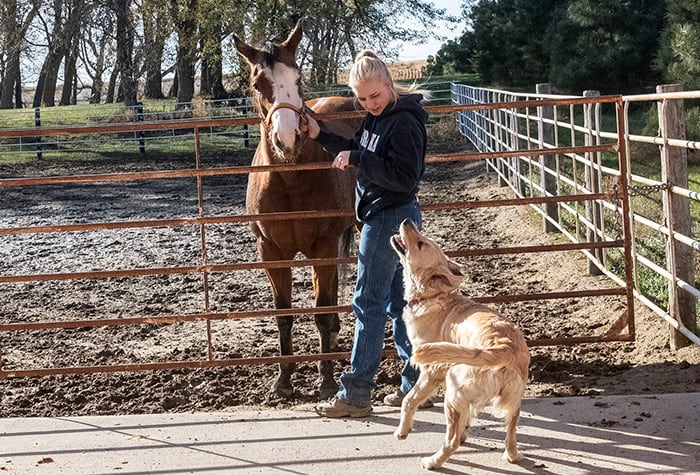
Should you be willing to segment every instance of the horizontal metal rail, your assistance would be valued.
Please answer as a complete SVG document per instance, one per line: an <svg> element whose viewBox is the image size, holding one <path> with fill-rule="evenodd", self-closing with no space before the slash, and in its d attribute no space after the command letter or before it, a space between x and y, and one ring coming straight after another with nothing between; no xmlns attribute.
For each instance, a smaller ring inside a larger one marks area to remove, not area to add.
<svg viewBox="0 0 700 475"><path fill-rule="evenodd" d="M6 178L0 179L0 190L12 187L32 187L36 186L185 178L196 178L200 204L202 199L202 178L207 177L271 171L277 172L322 169L330 167L327 163L296 165L247 166L204 168L200 165L199 129L207 127L222 127L258 123L259 118L227 118L223 119L193 119L77 127L63 127L32 129L0 130L0 137L59 135L128 132L191 127L195 132L195 150L198 158L197 167L192 169L57 176ZM139 325L243 319L269 318L282 315L301 316L324 313L352 312L350 304L331 307L319 307L226 312L206 312L177 315L156 315L143 317L61 320L0 324L0 333ZM341 359L349 359L348 352L223 359L213 358L211 330L207 329L209 359L182 361L28 369L24 368L5 369L6 363L0 355L0 378L9 378L66 374L216 367ZM196 216L168 219L56 224L0 228L0 235L9 235L95 231L112 229L193 226L205 227L214 224L248 222L254 220L272 220L309 219L353 215L348 210L316 210L277 214L204 216L201 212ZM242 270L354 263L355 257L330 259L311 259L215 264L204 263L188 266L158 267L18 275L0 275L0 283L52 281L179 274L209 274ZM422 203L421 207L426 213L486 207L533 205L554 202L579 202L612 199L612 193L580 193L575 195L535 196L502 200ZM618 143L477 153L438 154L427 157L428 162L438 163L462 160L482 160L550 154L580 154L604 152L624 153L624 148ZM606 241L498 248L458 249L445 252L450 257L467 257L612 248L624 248L629 245L626 238ZM558 104L616 103L617 97L553 99L469 105L427 106L429 114L443 114L468 110L508 109ZM565 292L500 295L473 298L477 303L511 303L523 301L628 295L628 289L616 287ZM616 327L601 335L547 338L527 341L530 346L565 345L594 342L627 341L633 338L633 309L628 308L629 321L627 334ZM360 111L322 116L328 119L360 116ZM204 279L204 293L208 292L207 279ZM202 239L202 254L206 255L205 243ZM388 357L394 352L386 351L384 356Z"/></svg>

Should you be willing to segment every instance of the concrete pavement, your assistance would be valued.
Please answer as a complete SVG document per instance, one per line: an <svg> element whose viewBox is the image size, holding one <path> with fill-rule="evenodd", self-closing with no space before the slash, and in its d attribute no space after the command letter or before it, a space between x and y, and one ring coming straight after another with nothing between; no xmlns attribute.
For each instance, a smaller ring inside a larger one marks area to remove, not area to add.
<svg viewBox="0 0 700 475"><path fill-rule="evenodd" d="M444 429L442 405L439 401L433 409L418 412L413 433L403 442L391 436L398 422L399 408L377 407L371 418L331 420L318 417L310 405L288 410L245 408L232 408L230 412L79 417L0 419L0 473L21 474L255 474L411 474L428 473L420 468L420 457L432 454L441 445ZM503 448L503 426L486 411L473 423L470 436L439 473L498 474L700 474L700 393L524 399L519 432L519 447L525 458L518 466L501 460Z"/></svg>

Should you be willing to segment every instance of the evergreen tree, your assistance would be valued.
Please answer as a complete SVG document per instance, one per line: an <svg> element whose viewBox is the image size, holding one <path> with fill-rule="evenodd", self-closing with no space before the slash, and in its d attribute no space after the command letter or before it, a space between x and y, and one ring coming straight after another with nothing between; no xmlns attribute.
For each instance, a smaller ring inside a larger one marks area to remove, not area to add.
<svg viewBox="0 0 700 475"><path fill-rule="evenodd" d="M687 90L700 88L700 0L668 0L667 11L667 22L662 35L661 44L656 59L655 64L662 73L666 82L683 84Z"/></svg>
<svg viewBox="0 0 700 475"><path fill-rule="evenodd" d="M652 66L654 54L658 48L660 32L663 26L665 1L661 0L628 0L616 2L605 0L570 0L566 6L560 6L553 18L548 35L548 43L551 53L551 65L550 80L560 91L579 94L585 89L595 89L605 93L628 93L641 92L657 84L660 76Z"/></svg>

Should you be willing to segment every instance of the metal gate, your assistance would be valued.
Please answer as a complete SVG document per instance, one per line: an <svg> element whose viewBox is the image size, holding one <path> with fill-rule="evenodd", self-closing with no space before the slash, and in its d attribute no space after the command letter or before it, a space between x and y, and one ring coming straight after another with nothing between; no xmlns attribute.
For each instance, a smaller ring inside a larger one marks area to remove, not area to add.
<svg viewBox="0 0 700 475"><path fill-rule="evenodd" d="M0 195L6 201L10 191L32 194L54 185L85 185L119 183L139 184L159 180L190 179L197 183L190 190L192 205L198 210L192 216L151 219L123 219L104 221L49 222L43 225L44 217L40 216L30 225L11 225L0 228L0 235L7 246L10 239L51 239L53 235L70 236L79 243L88 233L130 229L137 233L166 229L190 229L199 241L197 249L192 248L190 254L198 253L197 261L175 265L143 266L100 269L66 269L59 272L16 273L11 268L0 274L0 301L7 302L7 286L72 281L97 281L183 276L192 284L194 278L201 291L203 311L173 312L148 309L145 316L116 316L86 318L80 314L81 302L76 302L76 311L66 315L22 321L5 311L0 314L0 378L11 378L65 374L222 367L226 366L270 364L288 362L349 359L349 352L299 354L291 356L273 356L217 358L210 326L218 321L268 318L280 315L300 316L321 313L353 311L348 303L334 307L315 308L304 305L290 309L266 309L212 310L210 303L211 275L218 273L240 272L273 267L305 268L325 261L317 259L300 259L262 263L254 259L220 263L209 262L211 242L206 237L213 227L245 223L254 219L301 219L348 214L342 211L285 213L277 215L254 216L239 212L206 213L203 181L220 177L243 176L262 169L246 165L205 166L202 157L202 137L214 128L241 127L256 123L258 118L243 118L195 119L101 125L97 126L7 130L0 131L0 139L111 134L142 134L157 130L191 131L194 145L194 166L178 168L63 175L26 176L0 179ZM623 285L612 285L608 288L547 293L484 296L473 299L485 303L506 303L535 300L609 296L619 296L627 303L624 312L603 331L593 335L558 336L528 341L531 346L555 345L634 340L634 307L630 258L630 232L626 166L620 96L440 106L426 107L431 116L476 111L501 111L557 105L576 107L594 104L610 104L616 109L618 140L605 144L505 150L491 153L459 153L427 156L428 163L489 160L552 155L575 156L604 152L617 156L619 176L609 192L592 193L580 190L569 194L547 195L489 201L432 202L429 196L421 196L421 206L425 213L460 210L481 207L544 205L549 203L614 202L619 208L622 227L620 239L612 240L501 248L459 249L446 253L453 258L529 253L617 249L624 256ZM201 338L206 341L206 354L195 357L180 355L172 360L153 362L94 363L82 366L53 365L49 360L43 367L24 367L20 357L8 351L5 343L13 335L49 330L59 338L56 332L98 328L180 324L197 321L205 327ZM279 165L262 168L275 171L328 168L327 162L300 166ZM333 259L338 264L354 264L355 257ZM93 250L95 254L110 253L109 249ZM334 118L356 114L333 114ZM89 191L84 204L90 206ZM163 197L153 196L154 202Z"/></svg>

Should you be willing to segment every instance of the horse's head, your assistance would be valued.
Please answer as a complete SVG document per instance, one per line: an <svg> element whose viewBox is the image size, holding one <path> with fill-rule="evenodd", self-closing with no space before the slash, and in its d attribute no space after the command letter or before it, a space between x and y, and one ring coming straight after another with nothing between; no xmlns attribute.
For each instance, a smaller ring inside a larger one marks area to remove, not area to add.
<svg viewBox="0 0 700 475"><path fill-rule="evenodd" d="M284 161L290 162L294 161L307 135L305 124L304 100L301 85L301 72L295 61L296 50L302 36L301 25L299 21L286 40L279 42L268 40L261 49L249 46L234 35L234 41L237 51L250 65L250 88L259 114L264 120L261 126L263 139L268 141L277 156Z"/></svg>

